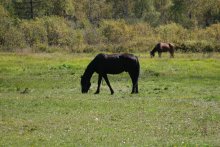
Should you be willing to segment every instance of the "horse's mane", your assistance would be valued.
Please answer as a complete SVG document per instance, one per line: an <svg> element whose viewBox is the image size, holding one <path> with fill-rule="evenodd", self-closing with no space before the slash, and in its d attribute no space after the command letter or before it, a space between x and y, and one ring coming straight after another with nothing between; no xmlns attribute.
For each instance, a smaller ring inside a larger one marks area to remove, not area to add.
<svg viewBox="0 0 220 147"><path fill-rule="evenodd" d="M158 50L158 45L159 47L161 43L157 43L156 45L151 52L154 53Z"/></svg>
<svg viewBox="0 0 220 147"><path fill-rule="evenodd" d="M86 78L87 79L91 79L92 74L94 73L95 63L96 62L94 58L88 65L86 68L84 73L82 77Z"/></svg>

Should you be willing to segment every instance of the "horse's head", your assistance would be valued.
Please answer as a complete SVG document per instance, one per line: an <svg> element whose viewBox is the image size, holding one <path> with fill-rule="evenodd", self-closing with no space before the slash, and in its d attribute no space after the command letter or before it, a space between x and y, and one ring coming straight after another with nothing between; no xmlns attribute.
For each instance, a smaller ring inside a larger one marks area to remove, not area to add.
<svg viewBox="0 0 220 147"><path fill-rule="evenodd" d="M87 93L91 85L90 81L83 76L81 76L81 92L83 93Z"/></svg>
<svg viewBox="0 0 220 147"><path fill-rule="evenodd" d="M155 54L152 50L150 53L151 58L152 58L156 55Z"/></svg>

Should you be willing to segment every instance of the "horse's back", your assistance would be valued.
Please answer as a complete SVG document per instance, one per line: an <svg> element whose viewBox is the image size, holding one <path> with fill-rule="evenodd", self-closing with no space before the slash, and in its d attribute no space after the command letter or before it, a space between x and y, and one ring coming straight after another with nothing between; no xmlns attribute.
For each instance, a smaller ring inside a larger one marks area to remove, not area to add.
<svg viewBox="0 0 220 147"><path fill-rule="evenodd" d="M132 54L122 53L124 54L105 54L101 53L97 55L94 60L95 60L97 68L97 72L99 73L104 72L102 73L116 74L120 73L124 71L127 71L134 70L130 68L134 68L132 67L137 66L138 61L137 57Z"/></svg>
<svg viewBox="0 0 220 147"><path fill-rule="evenodd" d="M161 42L157 44L156 47L159 52L166 52L170 50L170 48L171 48L169 43L165 43Z"/></svg>
<svg viewBox="0 0 220 147"><path fill-rule="evenodd" d="M163 48L170 48L169 44L167 43L160 43L160 47Z"/></svg>
<svg viewBox="0 0 220 147"><path fill-rule="evenodd" d="M102 61L107 60L112 61L110 60L114 61L127 60L132 60L136 61L137 59L137 57L132 54L125 53L119 54L110 54L98 53L100 54L96 55L95 59L104 60Z"/></svg>
<svg viewBox="0 0 220 147"><path fill-rule="evenodd" d="M120 58L128 60L132 60L136 61L137 59L137 57L135 55L126 53L122 53L124 54L120 54Z"/></svg>
<svg viewBox="0 0 220 147"><path fill-rule="evenodd" d="M138 72L139 75L140 66L139 63L137 56L136 56L132 54L123 54L119 57L121 58L121 62L123 63L124 70L127 72Z"/></svg>

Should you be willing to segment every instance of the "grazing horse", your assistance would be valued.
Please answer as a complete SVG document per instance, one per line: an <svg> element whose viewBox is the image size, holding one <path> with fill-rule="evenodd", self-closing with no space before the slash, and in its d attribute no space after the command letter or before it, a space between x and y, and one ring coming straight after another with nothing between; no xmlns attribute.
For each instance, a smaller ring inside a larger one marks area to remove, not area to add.
<svg viewBox="0 0 220 147"><path fill-rule="evenodd" d="M170 53L170 57L173 58L174 56L174 45L170 43L158 43L150 53L150 56L153 57L155 56L155 52L158 52L159 57L161 57L162 52L169 52Z"/></svg>
<svg viewBox="0 0 220 147"><path fill-rule="evenodd" d="M138 80L140 69L140 67L139 62L137 57L131 54L110 54L112 55L106 54L101 54L103 53L96 55L96 57L90 62L81 78L81 89L82 93L87 93L91 85L90 80L94 72L98 73L98 86L96 91L95 94L98 94L100 91L100 86L102 79L103 78L104 78L111 92L112 95L114 92L112 88L108 79L107 74L118 74L124 72L128 72L132 81L133 86L132 87L132 93L138 93Z"/></svg>

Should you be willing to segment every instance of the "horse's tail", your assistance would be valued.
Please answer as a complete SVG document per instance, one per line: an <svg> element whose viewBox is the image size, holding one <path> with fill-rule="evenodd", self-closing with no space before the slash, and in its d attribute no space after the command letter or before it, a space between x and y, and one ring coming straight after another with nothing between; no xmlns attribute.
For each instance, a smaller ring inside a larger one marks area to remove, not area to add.
<svg viewBox="0 0 220 147"><path fill-rule="evenodd" d="M137 72L138 76L137 74L138 78L140 74L140 64L137 56L136 55L137 65L137 70L138 74Z"/></svg>
<svg viewBox="0 0 220 147"><path fill-rule="evenodd" d="M175 49L175 45L171 43L169 43L169 46L174 49Z"/></svg>

